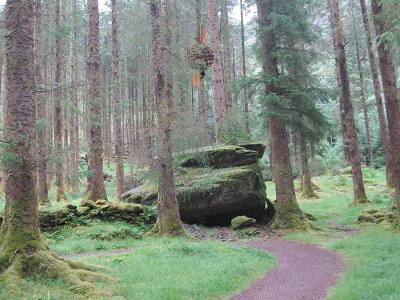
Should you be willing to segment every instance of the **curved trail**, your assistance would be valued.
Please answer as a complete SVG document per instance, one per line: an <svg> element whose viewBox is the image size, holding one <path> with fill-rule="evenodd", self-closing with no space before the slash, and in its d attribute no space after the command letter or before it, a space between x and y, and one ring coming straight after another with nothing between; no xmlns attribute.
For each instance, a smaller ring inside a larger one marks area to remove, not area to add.
<svg viewBox="0 0 400 300"><path fill-rule="evenodd" d="M233 296L231 300L265 300L269 299L278 300L316 300L325 299L328 291L336 282L340 274L345 268L343 261L339 256L332 252L313 244L292 241L276 240L270 240L266 241L252 241L245 244L247 246L264 250L276 256L277 260L277 266L263 277L254 282L249 288Z"/></svg>

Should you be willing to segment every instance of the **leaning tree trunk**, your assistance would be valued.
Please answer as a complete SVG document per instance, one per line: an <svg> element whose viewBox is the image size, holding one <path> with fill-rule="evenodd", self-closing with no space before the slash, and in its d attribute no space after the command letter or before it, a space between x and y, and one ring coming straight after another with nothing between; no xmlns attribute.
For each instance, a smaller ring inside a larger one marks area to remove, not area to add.
<svg viewBox="0 0 400 300"><path fill-rule="evenodd" d="M336 61L340 83L341 91L341 100L343 107L345 122L345 131L349 148L349 158L352 169L353 188L354 196L352 205L363 204L368 202L364 186L363 177L361 167L361 157L358 146L358 140L354 117L353 106L350 91L350 86L348 74L342 24L340 17L339 6L339 0L328 0L331 17L331 21Z"/></svg>
<svg viewBox="0 0 400 300"><path fill-rule="evenodd" d="M40 89L43 84L43 80L41 72L41 43L42 21L42 5L41 0L37 0L35 3L35 12L34 20L35 24L34 33L34 48L35 78L36 94L37 118L38 123L36 136L37 142L36 156L38 166L37 171L37 197L40 204L49 204L47 177L47 147L48 143L46 135L46 129L48 124L46 124L46 116L47 112L46 105L46 101L42 91Z"/></svg>
<svg viewBox="0 0 400 300"><path fill-rule="evenodd" d="M119 200L124 191L124 171L123 169L124 165L123 161L124 155L124 143L122 133L121 115L120 88L120 64L119 55L118 32L117 13L117 9L116 0L111 0L112 10L112 45L113 77L113 83L112 87L114 106L114 126L115 146L116 162L117 166L116 173L116 182L117 184L116 199Z"/></svg>
<svg viewBox="0 0 400 300"><path fill-rule="evenodd" d="M366 38L368 54L371 72L376 104L377 108L381 139L383 144L384 156L386 171L386 181L388 186L394 186L394 180L395 182L392 160L393 159L391 150L388 130L385 115L385 111L382 98L381 88L381 84L380 84L377 66L376 59L373 49L372 38L370 30L370 26L366 7L365 0L360 0L361 9L363 20L363 22Z"/></svg>
<svg viewBox="0 0 400 300"><path fill-rule="evenodd" d="M168 47L167 43L170 39L168 36L170 33L169 29L170 9L173 0L168 0L166 5L164 17L161 15L161 0L151 0L150 8L152 27L153 52L156 91L159 141L159 147L158 156L156 161L158 174L158 218L154 229L158 234L168 236L179 236L185 234L180 218L179 208L176 196L173 170L172 165L172 153L170 137L171 131L171 121L173 105L172 92L172 82L167 76L171 76L167 69L168 63L165 49ZM165 20L166 37L161 34L161 24L162 16Z"/></svg>
<svg viewBox="0 0 400 300"><path fill-rule="evenodd" d="M222 62L220 41L219 26L216 3L216 0L209 0L209 9L208 14L210 31L211 39L211 46L214 54L213 71L212 82L213 80L213 91L214 105L216 124L217 141L220 141L221 131L223 128L224 119L228 111L227 106L226 94L224 80Z"/></svg>
<svg viewBox="0 0 400 300"><path fill-rule="evenodd" d="M54 94L55 100L54 114L55 130L55 149L57 157L55 169L56 181L56 201L60 202L67 200L65 195L63 177L63 172L64 168L63 165L62 142L62 111L61 104L62 92L61 87L62 65L61 40L60 13L60 0L56 0L55 7L55 26L56 30L55 35L55 90Z"/></svg>
<svg viewBox="0 0 400 300"><path fill-rule="evenodd" d="M299 229L303 230L307 229L308 224L297 202L295 193L288 141L287 131L282 121L274 116L269 116L269 130L275 183L276 191L276 213L273 226L278 229ZM262 51L263 65L263 69L266 76L279 78L278 62L275 54L275 37L273 32L265 29L271 27L272 23L271 16L273 13L273 1L257 0L258 21L260 29L260 36ZM279 95L280 91L272 84L266 84L266 94L274 93ZM276 113L282 113L276 105L271 104L267 108Z"/></svg>
<svg viewBox="0 0 400 300"><path fill-rule="evenodd" d="M87 0L88 12L88 23L87 46L87 79L89 87L89 91L88 95L89 101L90 134L89 149L88 174L87 181L86 200L90 200L107 199L104 182L103 165L103 147L101 121L101 106L100 83L100 65L99 42L99 19L98 0Z"/></svg>
<svg viewBox="0 0 400 300"><path fill-rule="evenodd" d="M40 233L39 225L38 204L34 179L35 165L34 150L35 128L35 100L33 35L34 21L34 5L33 0L8 0L6 6L5 26L6 32L5 38L6 60L7 67L6 76L7 85L5 97L6 107L4 134L5 146L4 150L7 155L8 159L3 161L5 176L5 209L4 218L0 231L0 280L5 289L16 298L29 298L29 291L21 291L22 282L26 277L39 275L45 278L53 280L62 280L74 290L92 296L107 296L90 283L81 281L90 278L94 280L105 279L109 277L91 272L95 268L83 264L68 261L48 250L47 245Z"/></svg>
<svg viewBox="0 0 400 300"><path fill-rule="evenodd" d="M385 98L389 132L392 154L393 158L392 162L394 171L394 186L396 194L398 213L396 224L397 230L400 230L400 110L395 70L389 46L382 40L378 45L378 50L380 67ZM382 4L377 0L371 0L372 12L374 19L374 25L377 36L381 36L386 30L386 26L382 9Z"/></svg>

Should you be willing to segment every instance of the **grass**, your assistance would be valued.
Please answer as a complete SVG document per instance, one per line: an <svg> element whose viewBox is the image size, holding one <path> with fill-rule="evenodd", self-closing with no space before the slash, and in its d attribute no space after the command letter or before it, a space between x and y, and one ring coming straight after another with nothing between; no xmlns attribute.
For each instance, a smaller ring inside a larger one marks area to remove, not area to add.
<svg viewBox="0 0 400 300"><path fill-rule="evenodd" d="M179 239L155 239L146 241L132 253L125 255L80 259L86 262L104 265L110 269L110 273L120 280L113 286L107 286L103 283L97 283L100 287L115 291L116 295L129 299L153 300L162 299L215 299L230 295L246 287L254 280L263 274L274 265L274 259L264 251L245 248L233 247L222 243L206 241L202 242ZM28 288L31 296L26 299L80 299L76 295L69 292L66 286L58 281L43 281L39 278L33 278L24 284L24 288ZM5 293L4 289L0 289L0 299L13 299L11 295Z"/></svg>

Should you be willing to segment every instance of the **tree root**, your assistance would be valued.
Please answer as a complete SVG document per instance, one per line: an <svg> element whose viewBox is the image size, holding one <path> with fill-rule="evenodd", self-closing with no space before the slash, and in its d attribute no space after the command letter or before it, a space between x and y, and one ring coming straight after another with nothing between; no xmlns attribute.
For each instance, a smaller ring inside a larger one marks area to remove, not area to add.
<svg viewBox="0 0 400 300"><path fill-rule="evenodd" d="M303 193L301 195L302 198L307 199L319 199L319 197L315 192L311 190L312 191L303 191Z"/></svg>
<svg viewBox="0 0 400 300"><path fill-rule="evenodd" d="M99 271L105 271L104 267L66 260L51 251L39 251L30 253L17 253L11 258L11 262L8 267L0 276L0 280L13 295L25 293L19 287L21 282L25 279L33 275L52 280L61 280L75 293L83 295L86 297L96 297L100 296L109 297L113 296L113 292L99 289L92 283L100 281L111 283L116 281L113 277L103 273L99 273Z"/></svg>
<svg viewBox="0 0 400 300"><path fill-rule="evenodd" d="M297 204L292 204L281 205L277 205L276 209L276 213L272 225L272 229L277 230L285 230L308 231L314 229L309 219L305 213L301 211Z"/></svg>

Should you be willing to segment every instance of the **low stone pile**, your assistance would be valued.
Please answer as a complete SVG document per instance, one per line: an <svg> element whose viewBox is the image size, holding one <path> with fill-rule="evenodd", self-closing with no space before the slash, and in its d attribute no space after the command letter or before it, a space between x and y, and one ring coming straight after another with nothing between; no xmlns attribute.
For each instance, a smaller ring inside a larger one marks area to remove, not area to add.
<svg viewBox="0 0 400 300"><path fill-rule="evenodd" d="M89 218L106 220L109 221L118 220L125 221L129 223L139 223L144 221L143 214L146 208L139 204L135 204L115 202L109 202L105 200L99 200L95 202L89 201L78 207L72 204L70 204L60 207L41 207L39 214L40 227L45 230L73 223L79 223L79 219ZM2 221L2 217L0 215L0 225Z"/></svg>
<svg viewBox="0 0 400 300"><path fill-rule="evenodd" d="M364 210L360 216L358 218L358 223L371 223L375 224L386 223L392 223L395 221L396 215L396 209L397 208L393 207L390 209L372 209Z"/></svg>

